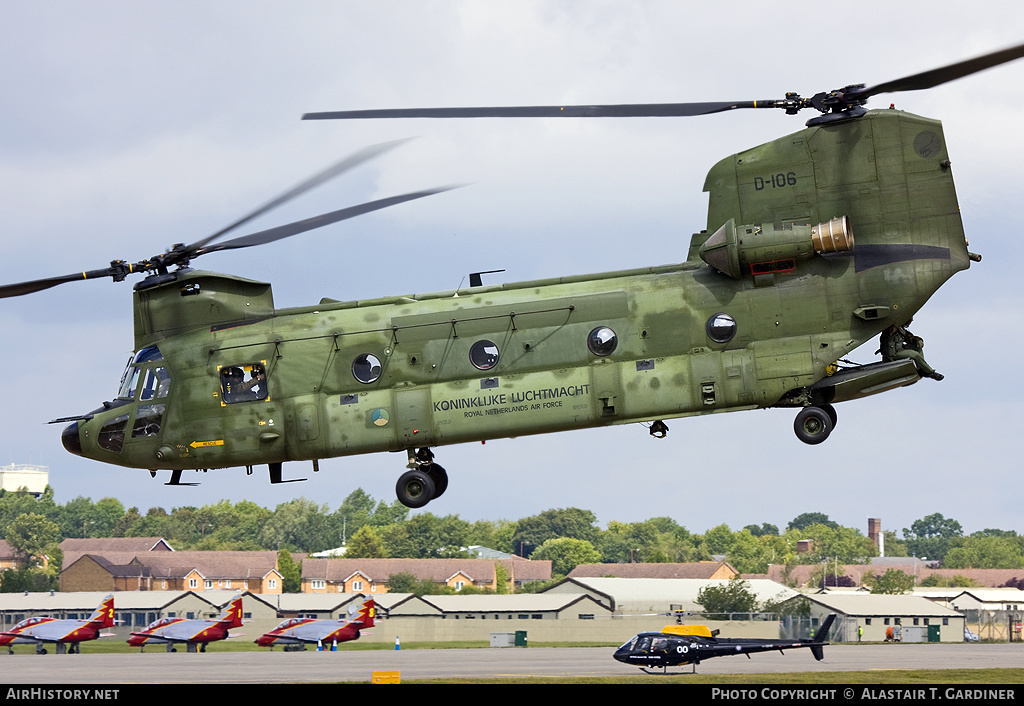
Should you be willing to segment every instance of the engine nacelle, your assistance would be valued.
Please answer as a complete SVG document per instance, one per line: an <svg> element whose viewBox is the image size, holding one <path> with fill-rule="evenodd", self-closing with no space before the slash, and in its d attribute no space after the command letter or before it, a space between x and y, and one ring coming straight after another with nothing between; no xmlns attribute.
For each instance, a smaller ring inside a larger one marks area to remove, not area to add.
<svg viewBox="0 0 1024 706"><path fill-rule="evenodd" d="M797 262L819 255L852 251L855 242L845 215L814 226L806 225L793 225L778 229L773 224L747 225L736 226L732 218L704 242L697 252L702 260L721 272L735 279L739 279L748 271L752 276L794 270Z"/></svg>

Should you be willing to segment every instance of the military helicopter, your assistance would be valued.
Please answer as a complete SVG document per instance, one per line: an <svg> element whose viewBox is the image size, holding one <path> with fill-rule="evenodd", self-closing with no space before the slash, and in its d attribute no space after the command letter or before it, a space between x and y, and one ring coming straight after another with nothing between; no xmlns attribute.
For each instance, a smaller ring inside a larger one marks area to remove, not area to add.
<svg viewBox="0 0 1024 706"><path fill-rule="evenodd" d="M311 113L305 119L696 116L738 109L775 108L792 115L809 108L820 112L798 132L725 158L711 168L703 187L710 195L706 228L692 236L684 263L503 284L484 284L481 273L472 273L467 289L349 301L326 299L309 306L276 310L270 284L189 268L199 255L265 244L365 213L445 191L449 186L394 196L218 243L226 234L265 212L393 147L389 144L366 148L212 235L137 263L115 260L106 268L0 287L0 297L20 296L76 280L147 274L133 289L134 351L115 398L89 413L61 419L65 449L91 459L134 468L171 471L169 485L182 485L182 471L267 464L271 483L283 483L282 463L326 458L383 451L406 452L407 464L395 487L398 500L414 509L445 493L449 480L432 449L450 444L638 422L657 438L668 434L667 418L786 406L797 410L794 433L808 445L825 442L837 423L835 404L914 384L922 377L914 360L901 358L860 365L844 363L846 355L890 326L905 324L947 279L981 259L967 248L942 127L938 121L892 109L866 110L872 95L927 89L1024 56L1022 45L873 86L858 84L804 98L795 93L765 101L616 105L401 109Z"/></svg>
<svg viewBox="0 0 1024 706"><path fill-rule="evenodd" d="M646 673L653 673L647 667L661 667L664 675L670 667L691 664L693 674L700 662L711 658L742 654L748 656L755 652L776 651L783 652L788 649L808 647L817 661L821 661L824 656L823 647L829 644L825 640L837 614L832 613L827 617L811 640L805 641L741 638L718 638L718 630L711 631L705 625L668 625L660 632L641 633L633 637L614 652L613 657L620 662L637 666Z"/></svg>

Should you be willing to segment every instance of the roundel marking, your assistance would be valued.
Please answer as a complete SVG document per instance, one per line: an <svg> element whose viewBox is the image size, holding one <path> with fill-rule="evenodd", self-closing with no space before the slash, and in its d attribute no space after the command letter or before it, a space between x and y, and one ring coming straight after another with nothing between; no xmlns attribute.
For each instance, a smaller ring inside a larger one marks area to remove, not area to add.
<svg viewBox="0 0 1024 706"><path fill-rule="evenodd" d="M386 409L381 408L373 411L370 416L372 423L376 426L381 427L387 425L389 422L389 415Z"/></svg>

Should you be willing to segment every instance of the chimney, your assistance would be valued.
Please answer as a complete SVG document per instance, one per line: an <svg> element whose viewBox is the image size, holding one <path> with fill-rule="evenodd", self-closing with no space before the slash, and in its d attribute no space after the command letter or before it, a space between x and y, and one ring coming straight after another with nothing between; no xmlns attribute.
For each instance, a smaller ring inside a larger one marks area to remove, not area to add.
<svg viewBox="0 0 1024 706"><path fill-rule="evenodd" d="M881 522L881 518L868 518L868 533L869 537L873 542L878 550L880 556L884 556L884 536L882 532Z"/></svg>

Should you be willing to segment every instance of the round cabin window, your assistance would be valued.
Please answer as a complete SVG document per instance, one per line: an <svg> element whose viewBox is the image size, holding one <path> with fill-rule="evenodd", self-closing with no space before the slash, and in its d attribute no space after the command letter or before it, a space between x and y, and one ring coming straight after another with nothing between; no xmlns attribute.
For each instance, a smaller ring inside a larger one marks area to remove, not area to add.
<svg viewBox="0 0 1024 706"><path fill-rule="evenodd" d="M708 319L706 326L706 332L708 337L713 341L717 343L726 343L732 339L735 335L737 330L737 325L735 319L730 315L726 313L717 313Z"/></svg>
<svg viewBox="0 0 1024 706"><path fill-rule="evenodd" d="M499 349L494 343L488 340L480 340L473 344L469 354L471 363L478 369L483 370L488 370L494 367L499 362Z"/></svg>
<svg viewBox="0 0 1024 706"><path fill-rule="evenodd" d="M359 382L367 384L372 383L380 378L382 371L382 366L380 360L375 356L371 354L361 354L355 358L352 367L352 374Z"/></svg>
<svg viewBox="0 0 1024 706"><path fill-rule="evenodd" d="M611 328L604 326L595 328L591 331L588 337L587 342L589 350L594 354L602 357L610 355L615 349L617 345L617 336Z"/></svg>

